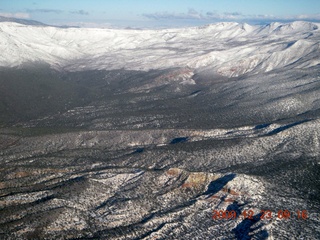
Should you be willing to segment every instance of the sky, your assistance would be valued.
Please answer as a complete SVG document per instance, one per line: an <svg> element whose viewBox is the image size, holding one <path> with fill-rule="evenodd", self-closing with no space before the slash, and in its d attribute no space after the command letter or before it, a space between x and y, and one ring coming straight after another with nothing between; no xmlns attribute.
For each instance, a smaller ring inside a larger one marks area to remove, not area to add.
<svg viewBox="0 0 320 240"><path fill-rule="evenodd" d="M288 22L289 21L302 20L315 21L320 22L320 0L0 0L0 16L28 19L34 20L53 25L63 25L87 27L112 27L151 28L174 27L203 25L216 22L228 21L239 22L246 22L250 24L263 24L276 21Z"/></svg>

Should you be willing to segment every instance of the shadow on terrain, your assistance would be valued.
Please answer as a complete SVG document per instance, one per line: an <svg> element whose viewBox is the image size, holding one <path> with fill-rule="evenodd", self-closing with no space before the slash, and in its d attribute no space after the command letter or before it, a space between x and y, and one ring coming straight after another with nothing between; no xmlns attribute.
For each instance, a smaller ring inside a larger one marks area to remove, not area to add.
<svg viewBox="0 0 320 240"><path fill-rule="evenodd" d="M175 144L180 143L187 142L188 138L189 137L178 137L180 138L175 138L169 143L171 144Z"/></svg>
<svg viewBox="0 0 320 240"><path fill-rule="evenodd" d="M307 120L304 120L296 122L283 126L280 127L275 129L270 132L265 135L267 136L271 136L279 133L290 128L304 123L307 122L312 121L309 119L305 119Z"/></svg>
<svg viewBox="0 0 320 240"><path fill-rule="evenodd" d="M247 240L252 239L253 235L253 234L249 234L261 228L264 224L262 223L257 226L253 226L255 225L261 220L260 218L262 214L261 213L252 217L252 219L247 219L249 218L244 219L242 222L237 225L237 227L232 230L234 232L236 240ZM267 239L269 235L267 231L266 230L262 230L258 232L254 234L254 235L255 239L259 239L262 240Z"/></svg>
<svg viewBox="0 0 320 240"><path fill-rule="evenodd" d="M241 210L243 206L244 206L248 203L240 204L236 201L233 202L233 203L229 205L226 209L226 211L235 211L236 213L236 218L238 218L241 214L242 210Z"/></svg>
<svg viewBox="0 0 320 240"><path fill-rule="evenodd" d="M211 182L208 187L206 192L202 194L207 195L213 195L217 193L221 190L223 189L223 188L228 182L233 180L236 176L236 174L229 174L222 177L217 179L217 180Z"/></svg>
<svg viewBox="0 0 320 240"><path fill-rule="evenodd" d="M255 128L253 129L258 130L269 127L271 124L267 123L269 124L262 124L255 126Z"/></svg>

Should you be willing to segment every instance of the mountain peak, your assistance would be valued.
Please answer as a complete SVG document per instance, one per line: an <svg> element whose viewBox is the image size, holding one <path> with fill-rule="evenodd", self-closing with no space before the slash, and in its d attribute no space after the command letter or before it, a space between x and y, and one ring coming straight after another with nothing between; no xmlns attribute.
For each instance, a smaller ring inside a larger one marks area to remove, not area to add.
<svg viewBox="0 0 320 240"><path fill-rule="evenodd" d="M309 32L313 31L318 30L319 27L315 24L311 22L300 21L296 21L294 22L288 23L279 25L274 31L275 33L286 34L291 34L297 32Z"/></svg>

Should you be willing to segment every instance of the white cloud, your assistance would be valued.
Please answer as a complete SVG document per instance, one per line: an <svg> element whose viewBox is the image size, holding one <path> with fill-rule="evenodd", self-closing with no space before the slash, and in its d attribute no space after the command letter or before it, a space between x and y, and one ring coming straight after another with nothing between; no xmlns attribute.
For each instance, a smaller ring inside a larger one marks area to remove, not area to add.
<svg viewBox="0 0 320 240"><path fill-rule="evenodd" d="M151 14L145 14L142 16L152 19L160 20L163 19L185 19L196 20L194 19L203 20L233 20L242 19L246 18L246 16L240 13L236 12L227 13L220 14L214 11L209 11L205 13L199 12L193 9L188 9L190 10L186 13L174 13L162 12L158 12Z"/></svg>
<svg viewBox="0 0 320 240"><path fill-rule="evenodd" d="M299 19L303 19L318 20L319 22L320 18L320 14L315 14L311 15L299 15L295 16L295 18Z"/></svg>
<svg viewBox="0 0 320 240"><path fill-rule="evenodd" d="M10 18L15 18L28 19L30 18L30 14L26 13L19 12L17 13L12 13L0 12L0 16Z"/></svg>
<svg viewBox="0 0 320 240"><path fill-rule="evenodd" d="M62 25L67 26L71 26L85 28L109 28L113 26L109 23L104 23L88 22L68 22ZM58 26L60 25L60 26L63 24L53 24Z"/></svg>
<svg viewBox="0 0 320 240"><path fill-rule="evenodd" d="M155 20L166 19L203 19L205 16L193 9L188 9L190 10L186 13L176 13L162 12L158 12L150 14L143 14L143 16L152 19L157 19Z"/></svg>
<svg viewBox="0 0 320 240"><path fill-rule="evenodd" d="M32 13L51 13L60 14L64 12L64 11L57 9L28 9L27 12Z"/></svg>
<svg viewBox="0 0 320 240"><path fill-rule="evenodd" d="M209 11L205 13L199 12L193 9L189 9L189 11L185 13L178 13L158 12L150 14L144 14L143 16L150 19L159 20L176 20L183 19L196 20L219 21L288 21L301 20L316 21L320 21L320 14L308 15L284 16L262 15L256 14L258 15L249 15L243 14L239 12L232 12L218 13L215 11Z"/></svg>
<svg viewBox="0 0 320 240"><path fill-rule="evenodd" d="M72 11L69 13L73 14L84 15L89 15L89 12L83 10L80 10L76 11Z"/></svg>

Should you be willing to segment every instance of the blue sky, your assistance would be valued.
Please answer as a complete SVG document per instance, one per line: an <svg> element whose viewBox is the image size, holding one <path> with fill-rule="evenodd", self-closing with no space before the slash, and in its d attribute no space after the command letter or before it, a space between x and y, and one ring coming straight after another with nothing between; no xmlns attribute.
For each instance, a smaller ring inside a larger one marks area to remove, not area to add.
<svg viewBox="0 0 320 240"><path fill-rule="evenodd" d="M91 27L108 27L112 26L123 27L173 27L182 26L201 25L214 22L225 21L247 22L252 24L265 23L273 21L286 21L299 20L320 21L320 0L0 0L0 15L4 16L30 19L40 21L48 24L61 25L73 25Z"/></svg>

